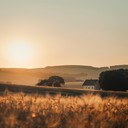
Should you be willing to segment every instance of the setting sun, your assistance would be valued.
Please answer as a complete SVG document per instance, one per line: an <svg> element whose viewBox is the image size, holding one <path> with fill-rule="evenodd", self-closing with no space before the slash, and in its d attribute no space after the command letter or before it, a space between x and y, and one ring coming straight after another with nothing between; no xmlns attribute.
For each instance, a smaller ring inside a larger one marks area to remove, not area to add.
<svg viewBox="0 0 128 128"><path fill-rule="evenodd" d="M20 41L16 41L18 42L14 42L10 44L12 45L8 46L8 56L12 62L13 63L16 65L27 64L32 60L33 54L33 50L31 46L30 47L29 43Z"/></svg>

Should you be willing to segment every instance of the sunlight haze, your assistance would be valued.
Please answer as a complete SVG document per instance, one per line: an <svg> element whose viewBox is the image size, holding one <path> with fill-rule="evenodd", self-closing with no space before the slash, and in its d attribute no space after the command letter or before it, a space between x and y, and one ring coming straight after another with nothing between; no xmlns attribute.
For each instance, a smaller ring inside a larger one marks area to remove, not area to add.
<svg viewBox="0 0 128 128"><path fill-rule="evenodd" d="M47 66L54 65L79 65L104 66L117 65L124 64L128 64L128 0L0 0L0 62L0 67L9 67L30 68L34 68Z"/></svg>

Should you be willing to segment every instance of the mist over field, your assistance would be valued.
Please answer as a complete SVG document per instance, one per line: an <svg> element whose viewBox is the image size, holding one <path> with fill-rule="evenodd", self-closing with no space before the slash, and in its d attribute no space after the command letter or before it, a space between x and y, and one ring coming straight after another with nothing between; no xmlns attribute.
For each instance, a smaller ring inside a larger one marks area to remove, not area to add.
<svg viewBox="0 0 128 128"><path fill-rule="evenodd" d="M66 65L64 66L49 66L44 68L28 69L24 69L18 68L20 69L10 68L1 68L0 71L0 82L3 83L21 84L30 85L34 85L41 79L45 79L53 75L57 75L61 76L65 79L66 83L66 87L68 87L68 85L73 85L76 87L81 87L82 84L85 79L97 79L99 78L99 74L103 71L115 69L119 69L122 68L127 69L128 67L128 65L119 65L107 67L99 67L101 68L89 66L71 65Z"/></svg>

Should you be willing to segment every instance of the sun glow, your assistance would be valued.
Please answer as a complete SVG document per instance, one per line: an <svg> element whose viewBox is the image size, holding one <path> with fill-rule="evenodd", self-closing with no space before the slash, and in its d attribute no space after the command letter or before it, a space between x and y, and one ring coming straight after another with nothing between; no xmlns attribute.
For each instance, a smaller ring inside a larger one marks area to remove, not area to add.
<svg viewBox="0 0 128 128"><path fill-rule="evenodd" d="M11 61L13 64L21 67L23 64L23 67L26 63L28 65L31 61L33 57L33 50L31 46L32 45L28 45L30 44L26 42L15 42L11 43L11 44L8 48L8 56Z"/></svg>

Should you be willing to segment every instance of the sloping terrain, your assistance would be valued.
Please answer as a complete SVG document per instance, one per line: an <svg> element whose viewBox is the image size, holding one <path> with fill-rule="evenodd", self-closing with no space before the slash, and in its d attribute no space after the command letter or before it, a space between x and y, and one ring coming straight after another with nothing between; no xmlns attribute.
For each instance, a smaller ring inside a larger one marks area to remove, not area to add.
<svg viewBox="0 0 128 128"><path fill-rule="evenodd" d="M65 65L63 66L50 66L43 68L28 69L14 68L1 68L0 71L0 83L8 83L19 84L34 85L41 79L45 79L53 75L57 75L62 76L65 80L67 82L82 82L86 79L98 79L99 75L102 71L113 69L126 68L128 68L128 65L110 66L110 68L106 67L99 67L101 68L89 66L71 65Z"/></svg>

